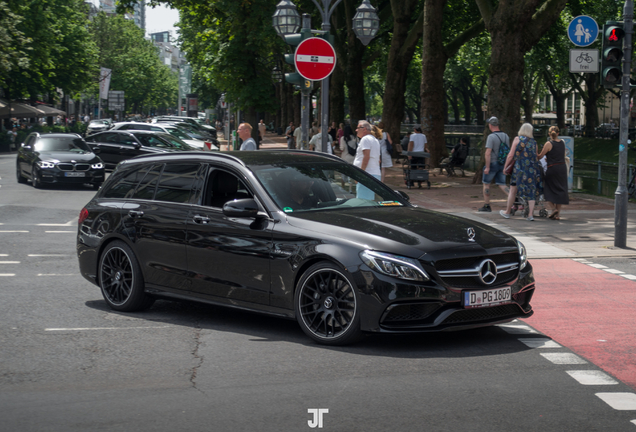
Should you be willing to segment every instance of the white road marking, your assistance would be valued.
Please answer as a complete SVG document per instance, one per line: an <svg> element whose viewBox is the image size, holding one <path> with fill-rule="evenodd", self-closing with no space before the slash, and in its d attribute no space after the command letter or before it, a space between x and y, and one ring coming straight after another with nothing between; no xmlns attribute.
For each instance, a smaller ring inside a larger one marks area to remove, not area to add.
<svg viewBox="0 0 636 432"><path fill-rule="evenodd" d="M74 233L77 231L45 231L45 233Z"/></svg>
<svg viewBox="0 0 636 432"><path fill-rule="evenodd" d="M499 327L505 331L510 334L537 334L538 332L528 326L524 325L513 325L508 324L504 325L499 325Z"/></svg>
<svg viewBox="0 0 636 432"><path fill-rule="evenodd" d="M15 274L11 274L5 273L7 274L0 274L0 277L11 277L15 276Z"/></svg>
<svg viewBox="0 0 636 432"><path fill-rule="evenodd" d="M20 261L0 261L0 264L20 264Z"/></svg>
<svg viewBox="0 0 636 432"><path fill-rule="evenodd" d="M627 274L620 274L622 275L618 275L625 278L629 280L636 280L636 276L635 275Z"/></svg>
<svg viewBox="0 0 636 432"><path fill-rule="evenodd" d="M562 346L552 340L547 338L519 338L518 340L526 345L531 348L560 348Z"/></svg>
<svg viewBox="0 0 636 432"><path fill-rule="evenodd" d="M59 276L73 276L76 274L37 274L38 277Z"/></svg>
<svg viewBox="0 0 636 432"><path fill-rule="evenodd" d="M29 233L29 231L25 230L0 230L0 233Z"/></svg>
<svg viewBox="0 0 636 432"><path fill-rule="evenodd" d="M616 274L621 274L625 273L619 270L607 268L608 269L602 269L605 271L609 273Z"/></svg>
<svg viewBox="0 0 636 432"><path fill-rule="evenodd" d="M606 269L609 267L599 264L588 264L589 266L600 269Z"/></svg>
<svg viewBox="0 0 636 432"><path fill-rule="evenodd" d="M72 226L74 222L77 222L74 219L66 223L62 224L49 223L45 223L35 224L38 226L45 226L60 227L64 227L64 226L68 227Z"/></svg>
<svg viewBox="0 0 636 432"><path fill-rule="evenodd" d="M605 402L613 408L617 410L636 410L636 393L618 392L613 393L596 393L596 396Z"/></svg>
<svg viewBox="0 0 636 432"><path fill-rule="evenodd" d="M61 331L92 331L115 330L126 330L149 329L168 328L171 326L158 326L136 327L108 327L86 328L46 328L43 330L52 332Z"/></svg>
<svg viewBox="0 0 636 432"><path fill-rule="evenodd" d="M611 377L605 373L601 371L591 370L579 370L577 371L567 371L568 374L578 381L581 385L615 385L619 383Z"/></svg>
<svg viewBox="0 0 636 432"><path fill-rule="evenodd" d="M578 364L587 364L587 361L572 353L540 353L543 357L555 364L567 365Z"/></svg>
<svg viewBox="0 0 636 432"><path fill-rule="evenodd" d="M68 254L29 254L28 257L65 257L72 256L74 255Z"/></svg>

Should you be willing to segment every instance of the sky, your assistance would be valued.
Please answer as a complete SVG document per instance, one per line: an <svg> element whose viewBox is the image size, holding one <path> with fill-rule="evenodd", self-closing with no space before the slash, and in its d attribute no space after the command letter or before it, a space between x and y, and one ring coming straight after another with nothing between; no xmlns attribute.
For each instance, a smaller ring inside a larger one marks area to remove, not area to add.
<svg viewBox="0 0 636 432"><path fill-rule="evenodd" d="M174 25L179 19L179 12L175 9L170 9L162 5L154 8L150 7L146 7L146 30L147 34L165 31L167 30L171 31L173 38L177 36Z"/></svg>

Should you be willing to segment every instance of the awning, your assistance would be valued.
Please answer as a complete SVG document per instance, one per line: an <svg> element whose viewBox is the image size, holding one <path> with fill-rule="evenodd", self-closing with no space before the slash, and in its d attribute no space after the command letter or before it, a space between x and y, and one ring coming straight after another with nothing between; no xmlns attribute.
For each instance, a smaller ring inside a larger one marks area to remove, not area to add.
<svg viewBox="0 0 636 432"><path fill-rule="evenodd" d="M44 117L61 115L64 116L66 115L66 112L46 105L37 105L37 109L41 110L44 114L37 116L40 117Z"/></svg>
<svg viewBox="0 0 636 432"><path fill-rule="evenodd" d="M44 112L39 109L25 104L14 102L3 102L7 105L0 108L0 118L25 118L40 117L45 116Z"/></svg>

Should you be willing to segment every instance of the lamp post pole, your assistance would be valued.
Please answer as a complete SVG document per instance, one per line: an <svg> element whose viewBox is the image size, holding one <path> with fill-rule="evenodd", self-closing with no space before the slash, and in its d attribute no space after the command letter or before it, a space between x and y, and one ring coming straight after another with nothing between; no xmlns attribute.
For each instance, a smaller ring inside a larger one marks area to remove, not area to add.
<svg viewBox="0 0 636 432"><path fill-rule="evenodd" d="M327 135L329 120L329 91L330 89L329 76L321 81L321 138L321 146L322 152L327 152L328 133ZM328 34L330 30L330 18L337 5L343 0L337 0L330 9L329 7L332 0L322 0L322 8L317 0L312 0L320 12L322 19L321 30Z"/></svg>
<svg viewBox="0 0 636 432"><path fill-rule="evenodd" d="M623 51L624 55L623 60L620 119L618 185L615 195L615 236L614 247L626 248L628 197L627 182L628 136L629 127L630 95L631 85L630 80L632 45L633 21L633 10L634 12L633 0L626 0L624 5L623 16L625 36L623 40Z"/></svg>

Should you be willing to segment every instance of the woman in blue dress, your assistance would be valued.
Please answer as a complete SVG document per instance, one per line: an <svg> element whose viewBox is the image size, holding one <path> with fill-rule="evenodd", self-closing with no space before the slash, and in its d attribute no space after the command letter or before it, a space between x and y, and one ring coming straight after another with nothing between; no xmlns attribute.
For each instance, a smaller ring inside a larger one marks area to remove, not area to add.
<svg viewBox="0 0 636 432"><path fill-rule="evenodd" d="M528 221L534 221L533 213L535 205L535 201L538 195L538 189L541 178L540 175L540 166L537 156L537 143L533 136L533 126L528 123L524 123L519 130L518 135L514 140L510 151L506 160L506 166L514 162L514 168L511 177L509 195L507 201L507 206L505 211L501 210L500 213L504 218L510 218L511 211L516 196L525 199L528 203Z"/></svg>

